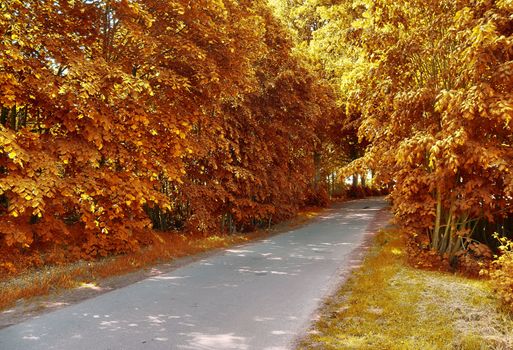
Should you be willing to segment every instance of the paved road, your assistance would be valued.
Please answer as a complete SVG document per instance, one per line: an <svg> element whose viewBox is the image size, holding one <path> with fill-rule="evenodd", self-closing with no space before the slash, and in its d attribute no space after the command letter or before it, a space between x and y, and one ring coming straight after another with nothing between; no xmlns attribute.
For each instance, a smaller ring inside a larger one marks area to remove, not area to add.
<svg viewBox="0 0 513 350"><path fill-rule="evenodd" d="M334 287L351 264L351 254L363 241L367 228L379 209L387 204L381 199L368 199L349 202L328 211L309 225L262 241L227 250L220 254L185 266L169 273L150 278L129 286L0 330L0 350L54 349L71 350L171 349L218 350L236 349L241 350L258 349L271 350L290 349L297 334L305 330L321 301Z"/></svg>

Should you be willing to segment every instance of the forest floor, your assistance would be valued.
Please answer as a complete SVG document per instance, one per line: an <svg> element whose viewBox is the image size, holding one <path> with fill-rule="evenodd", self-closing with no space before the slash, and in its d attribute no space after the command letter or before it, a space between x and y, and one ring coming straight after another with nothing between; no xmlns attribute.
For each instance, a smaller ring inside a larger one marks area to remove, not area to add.
<svg viewBox="0 0 513 350"><path fill-rule="evenodd" d="M319 312L318 320L305 337L299 341L297 349L338 349L469 349L513 349L513 316L499 304L488 282L484 280L471 279L443 272L421 270L408 266L406 256L405 240L397 230L391 228L382 231L376 236L368 254L361 267L353 272L350 278L335 295L328 299Z"/></svg>
<svg viewBox="0 0 513 350"><path fill-rule="evenodd" d="M138 252L107 258L96 261L84 261L58 266L48 266L5 278L0 280L0 329L23 321L44 313L55 310L134 283L152 276L168 272L192 262L200 260L217 253L223 249L252 241L264 239L305 225L322 213L325 209L312 207L303 209L294 218L274 225L268 230L262 230L241 234L205 236L201 234L155 233L158 244L147 247Z"/></svg>

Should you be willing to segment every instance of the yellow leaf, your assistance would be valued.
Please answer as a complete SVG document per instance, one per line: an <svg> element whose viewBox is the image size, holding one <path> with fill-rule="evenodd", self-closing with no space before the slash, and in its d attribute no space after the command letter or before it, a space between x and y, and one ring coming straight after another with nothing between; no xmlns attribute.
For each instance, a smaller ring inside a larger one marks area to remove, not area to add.
<svg viewBox="0 0 513 350"><path fill-rule="evenodd" d="M429 168L432 169L434 168L434 157L430 157L429 160Z"/></svg>
<svg viewBox="0 0 513 350"><path fill-rule="evenodd" d="M8 156L10 159L14 159L16 156L17 155L15 151L13 151L9 153Z"/></svg>

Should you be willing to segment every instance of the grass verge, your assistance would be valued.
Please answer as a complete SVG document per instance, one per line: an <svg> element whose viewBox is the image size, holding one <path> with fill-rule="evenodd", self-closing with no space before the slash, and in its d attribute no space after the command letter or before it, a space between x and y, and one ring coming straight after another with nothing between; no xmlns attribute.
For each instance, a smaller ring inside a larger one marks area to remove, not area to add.
<svg viewBox="0 0 513 350"><path fill-rule="evenodd" d="M413 349L513 349L513 317L502 310L487 281L469 279L444 273L414 269L407 264L404 240L396 230L383 230L375 237L375 241L361 268L355 271L348 281L321 309L319 319L311 330L298 344L297 350L310 349Z"/></svg>

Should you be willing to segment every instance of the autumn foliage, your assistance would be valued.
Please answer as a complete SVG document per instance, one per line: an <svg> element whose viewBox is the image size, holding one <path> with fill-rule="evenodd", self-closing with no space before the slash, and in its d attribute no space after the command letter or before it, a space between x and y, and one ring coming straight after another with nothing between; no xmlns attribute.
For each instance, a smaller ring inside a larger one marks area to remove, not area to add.
<svg viewBox="0 0 513 350"><path fill-rule="evenodd" d="M511 119L513 115L511 50L512 36L511 2L504 1L494 2L481 1L463 2L415 2L405 6L401 3L379 1L369 8L361 20L362 38L366 43L372 69L363 81L364 101L362 105L363 119L358 133L371 142L364 157L353 165L375 168L383 181L395 183L391 196L398 221L414 234L426 234L431 248L450 259L475 246L474 239L488 233L486 226L498 229L503 225L495 225L511 212L511 156Z"/></svg>
<svg viewBox="0 0 513 350"><path fill-rule="evenodd" d="M343 109L342 124L345 135L352 161L342 172L342 176L371 171L376 175L376 181L392 189L390 197L397 222L412 236L412 253L425 263L441 261L456 269L459 264L475 273L493 256L486 244L494 248L498 245L491 235L495 232L511 236L513 219L512 134L513 104L513 18L513 4L510 0L490 1L483 0L461 1L359 1L318 0L298 1L271 0L275 9L297 35L297 46L336 90L338 103Z"/></svg>
<svg viewBox="0 0 513 350"><path fill-rule="evenodd" d="M330 136L329 125L335 111L332 89L291 53L292 42L286 29L272 14L264 1L106 0L91 1L69 0L50 1L6 0L0 4L0 200L0 265L5 270L13 270L21 255L34 263L100 256L134 250L152 241L151 229L242 230L264 225L291 215L310 198L321 195L318 157L323 153Z"/></svg>

